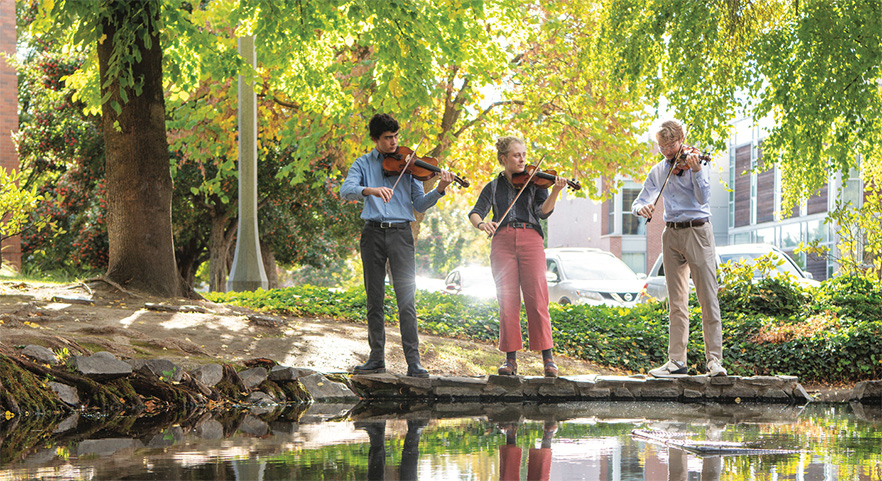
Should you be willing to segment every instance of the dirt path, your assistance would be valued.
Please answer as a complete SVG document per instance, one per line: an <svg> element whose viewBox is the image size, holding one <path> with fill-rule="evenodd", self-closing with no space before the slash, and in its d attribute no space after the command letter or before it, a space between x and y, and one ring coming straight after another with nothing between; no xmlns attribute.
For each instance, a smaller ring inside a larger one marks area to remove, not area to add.
<svg viewBox="0 0 882 481"><path fill-rule="evenodd" d="M268 358L286 366L307 367L326 372L345 371L367 359L368 351L366 325L324 319L287 317L279 327L251 321L245 316L253 312L245 309L201 301L140 298L129 296L101 282L66 286L0 281L0 343L8 348L36 344L58 351L65 348L73 355L84 349L94 352L105 350L122 357L170 359L188 369L210 362L230 363L255 358ZM434 375L478 375L494 373L503 356L493 345L447 338L420 333L423 365ZM386 362L388 371L402 373L406 370L397 328L389 326L387 330ZM556 360L562 375L589 374L618 374L622 372L559 356ZM519 373L523 375L541 375L542 369L538 353L519 353ZM146 302L201 307L205 312L161 312L145 309ZM85 300L92 301L91 305L78 303Z"/></svg>

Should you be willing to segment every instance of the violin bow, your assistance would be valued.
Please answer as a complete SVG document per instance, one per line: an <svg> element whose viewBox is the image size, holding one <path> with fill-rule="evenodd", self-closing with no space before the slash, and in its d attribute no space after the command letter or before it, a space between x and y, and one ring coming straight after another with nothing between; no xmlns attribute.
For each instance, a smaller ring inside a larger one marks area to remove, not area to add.
<svg viewBox="0 0 882 481"><path fill-rule="evenodd" d="M416 153L419 146L425 138L425 135L421 139L413 149L411 154L408 158L405 164L402 168L402 170L392 188L393 192L404 174L407 168L410 164L416 157Z"/></svg>
<svg viewBox="0 0 882 481"><path fill-rule="evenodd" d="M530 182L534 176L539 170L539 166L546 156L548 154L543 154L542 158L539 160L528 178L517 194L504 213L500 218L500 223L504 220L522 193ZM491 238L499 231L497 230L487 237Z"/></svg>

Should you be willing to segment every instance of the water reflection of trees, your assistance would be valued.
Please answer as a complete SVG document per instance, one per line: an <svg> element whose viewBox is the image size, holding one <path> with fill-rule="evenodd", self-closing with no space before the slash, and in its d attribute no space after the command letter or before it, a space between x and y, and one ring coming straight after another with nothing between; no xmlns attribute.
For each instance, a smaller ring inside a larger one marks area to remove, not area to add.
<svg viewBox="0 0 882 481"><path fill-rule="evenodd" d="M399 477L416 460L408 454L418 450L420 462L451 463L480 477L491 479L500 472L499 453L508 440L500 426L517 425L516 447L534 449L546 440L550 425L556 428L548 445L553 463L571 455L572 462L613 468L624 477L666 475L672 466L668 449L630 438L631 429L644 426L688 432L697 438L761 444L770 448L797 448L802 453L780 456L723 456L721 470L728 475L775 472L784 479L794 479L798 474L835 466L839 479L882 479L882 407L859 405L811 405L804 407L777 405L724 405L598 402L563 405L448 404L444 405L403 405L398 403L361 405L304 405L265 409L150 413L140 416L75 414L66 418L50 415L16 417L0 425L0 480L38 471L75 473L67 477L104 479L137 476L149 465L153 477L200 479L240 479L258 472L267 479L366 479L370 473L370 450L382 448L386 480ZM701 471L706 460L689 455L688 460L677 459L681 467ZM371 438L359 424L384 426Z"/></svg>

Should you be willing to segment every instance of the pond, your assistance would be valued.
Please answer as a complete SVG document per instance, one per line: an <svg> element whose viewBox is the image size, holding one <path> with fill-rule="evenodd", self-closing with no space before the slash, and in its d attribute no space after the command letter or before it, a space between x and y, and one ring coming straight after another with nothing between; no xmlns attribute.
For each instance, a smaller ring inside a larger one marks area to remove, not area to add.
<svg viewBox="0 0 882 481"><path fill-rule="evenodd" d="M882 408L858 404L754 405L602 402L562 404L455 404L419 405L388 404L346 405L322 404L216 412L156 413L136 417L77 414L56 420L46 416L15 418L0 424L0 480L35 479L257 480L366 479L488 480L507 479L593 480L882 480Z"/></svg>

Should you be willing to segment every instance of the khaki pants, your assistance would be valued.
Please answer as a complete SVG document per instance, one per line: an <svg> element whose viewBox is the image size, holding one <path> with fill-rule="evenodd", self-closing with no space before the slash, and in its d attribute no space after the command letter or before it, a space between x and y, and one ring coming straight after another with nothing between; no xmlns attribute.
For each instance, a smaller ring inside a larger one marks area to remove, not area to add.
<svg viewBox="0 0 882 481"><path fill-rule="evenodd" d="M687 347L689 331L688 303L689 291L688 279L690 271L701 308L706 361L713 359L722 360L722 327L717 290L715 245L712 224L708 222L698 227L676 228L666 227L662 235L663 251L663 262L668 293L670 314L669 341L669 359L687 363Z"/></svg>

